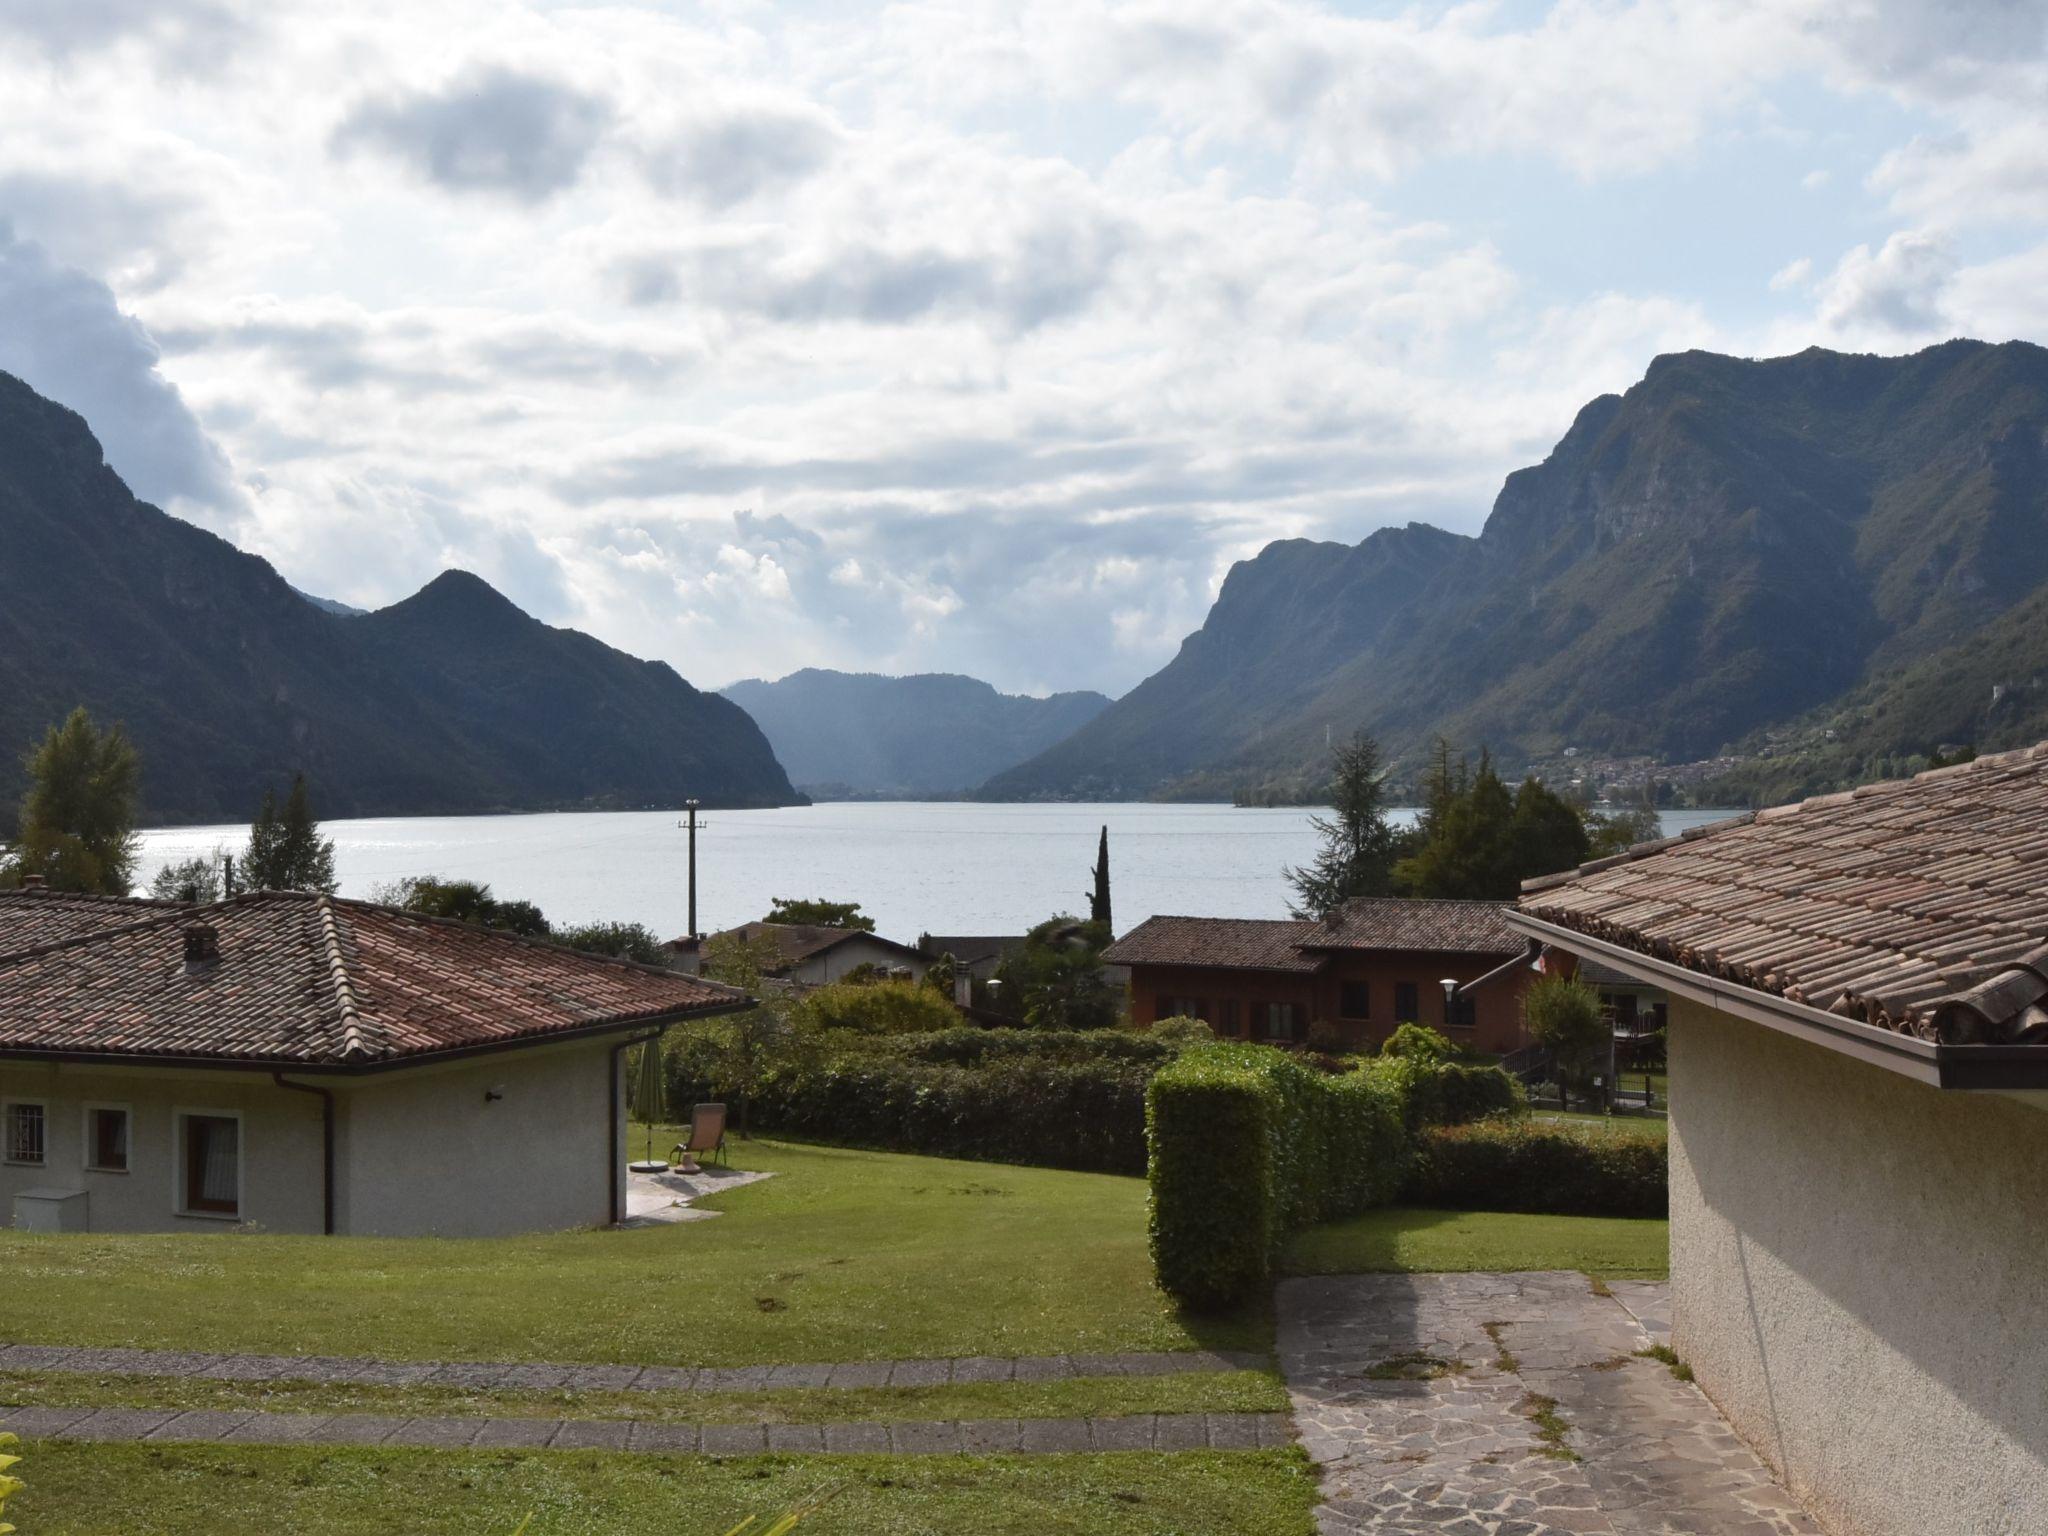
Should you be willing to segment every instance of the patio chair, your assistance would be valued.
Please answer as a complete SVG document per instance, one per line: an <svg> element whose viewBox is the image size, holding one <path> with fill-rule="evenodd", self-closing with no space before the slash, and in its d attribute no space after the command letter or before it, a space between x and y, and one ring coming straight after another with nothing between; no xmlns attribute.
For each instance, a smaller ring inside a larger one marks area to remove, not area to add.
<svg viewBox="0 0 2048 1536"><path fill-rule="evenodd" d="M722 1103L701 1103L693 1106L690 1128L687 1138L672 1149L672 1161L676 1163L679 1171L687 1174L700 1171L694 1154L705 1153L723 1163L727 1161L724 1135L727 1107Z"/></svg>

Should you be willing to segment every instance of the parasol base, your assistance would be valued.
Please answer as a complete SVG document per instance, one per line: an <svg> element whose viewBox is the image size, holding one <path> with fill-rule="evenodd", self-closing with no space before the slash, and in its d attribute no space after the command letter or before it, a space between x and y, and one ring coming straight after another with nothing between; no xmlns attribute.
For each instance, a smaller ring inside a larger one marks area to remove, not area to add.
<svg viewBox="0 0 2048 1536"><path fill-rule="evenodd" d="M670 1165L664 1161L636 1161L629 1164L629 1171L636 1173L659 1173L668 1171Z"/></svg>

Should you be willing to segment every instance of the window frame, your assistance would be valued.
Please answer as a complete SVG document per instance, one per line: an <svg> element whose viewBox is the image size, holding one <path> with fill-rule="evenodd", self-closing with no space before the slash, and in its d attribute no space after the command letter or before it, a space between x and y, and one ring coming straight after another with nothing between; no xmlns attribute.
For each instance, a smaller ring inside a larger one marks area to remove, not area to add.
<svg viewBox="0 0 2048 1536"><path fill-rule="evenodd" d="M244 1113L240 1110L199 1106L175 1106L172 1112L173 1144L171 1193L173 1214L188 1219L241 1222L246 1206L246 1183L249 1150ZM230 1211L194 1207L188 1202L189 1177L190 1122L196 1119L232 1120L237 1126L235 1209Z"/></svg>
<svg viewBox="0 0 2048 1536"><path fill-rule="evenodd" d="M135 1148L135 1118L131 1104L111 1101L88 1101L81 1105L81 1166L88 1172L126 1175L133 1170ZM118 1167L97 1161L96 1115L118 1112L124 1119L123 1144L124 1163Z"/></svg>
<svg viewBox="0 0 2048 1536"><path fill-rule="evenodd" d="M1264 1027L1261 1038L1268 1043L1299 1044L1305 1028L1305 1009L1300 1003L1292 1001L1268 1001L1262 1005L1265 1014ZM1279 1034L1274 1031L1275 1014L1283 1009L1288 1022L1288 1034Z"/></svg>
<svg viewBox="0 0 2048 1536"><path fill-rule="evenodd" d="M1338 1016L1343 1020L1369 1022L1372 1018L1372 982L1368 979L1340 980L1338 984ZM1347 996L1356 988L1365 1001L1361 1011L1354 1012L1348 1007Z"/></svg>
<svg viewBox="0 0 2048 1536"><path fill-rule="evenodd" d="M1393 1022L1397 1025L1403 1023L1421 1023L1419 1002L1421 993L1419 984L1410 981L1394 983L1394 999ZM1408 1012L1404 1014L1400 1006L1403 990L1408 993L1411 1006Z"/></svg>
<svg viewBox="0 0 2048 1536"><path fill-rule="evenodd" d="M46 1169L50 1167L50 1102L46 1099L21 1096L0 1099L0 1153L0 1162L7 1166ZM32 1107L38 1111L40 1122L40 1155L33 1159L14 1156L13 1122L15 1109Z"/></svg>
<svg viewBox="0 0 2048 1536"><path fill-rule="evenodd" d="M1475 1030L1477 1026L1477 999L1472 994L1459 992L1445 999L1444 1023L1446 1030Z"/></svg>

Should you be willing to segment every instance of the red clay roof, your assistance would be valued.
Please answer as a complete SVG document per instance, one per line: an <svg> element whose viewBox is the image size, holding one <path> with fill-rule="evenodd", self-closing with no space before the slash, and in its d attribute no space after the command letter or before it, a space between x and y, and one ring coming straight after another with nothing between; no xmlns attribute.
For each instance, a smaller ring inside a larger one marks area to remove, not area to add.
<svg viewBox="0 0 2048 1536"><path fill-rule="evenodd" d="M206 907L145 912L142 920L26 947L15 903L0 908L0 1052L51 1052L308 1067L368 1068L454 1051L522 1042L718 1009L741 999L734 990L670 972L365 903L297 893L260 892ZM184 932L202 922L218 933L219 963L187 971Z"/></svg>
<svg viewBox="0 0 2048 1536"><path fill-rule="evenodd" d="M1385 897L1352 899L1329 920L1312 926L1313 934L1300 942L1309 949L1388 950L1511 956L1525 952L1529 942L1507 925L1507 906L1502 902Z"/></svg>
<svg viewBox="0 0 2048 1536"><path fill-rule="evenodd" d="M1736 818L1526 885L1520 908L1531 916L1746 987L1943 1044L2048 1041L2048 742L2039 746Z"/></svg>
<svg viewBox="0 0 2048 1536"><path fill-rule="evenodd" d="M1297 945L1316 924L1307 921L1155 916L1142 923L1106 949L1101 959L1107 964L1254 969L1309 974L1321 969L1323 958L1303 953Z"/></svg>
<svg viewBox="0 0 2048 1536"><path fill-rule="evenodd" d="M68 939L104 929L123 927L178 909L178 904L145 899L50 891L45 889L0 890L0 954Z"/></svg>

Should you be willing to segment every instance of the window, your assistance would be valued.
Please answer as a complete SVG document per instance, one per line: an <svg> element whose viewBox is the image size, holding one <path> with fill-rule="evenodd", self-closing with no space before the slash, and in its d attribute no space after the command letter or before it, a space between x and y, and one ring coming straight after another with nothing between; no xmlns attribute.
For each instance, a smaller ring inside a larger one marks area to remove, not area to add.
<svg viewBox="0 0 2048 1536"><path fill-rule="evenodd" d="M5 1160L14 1163L41 1165L46 1162L46 1139L45 1106L38 1102L11 1102L5 1108Z"/></svg>
<svg viewBox="0 0 2048 1536"><path fill-rule="evenodd" d="M1219 1033L1233 1037L1239 1036L1242 1030L1240 1001L1236 999L1228 999L1220 1002L1217 1026Z"/></svg>
<svg viewBox="0 0 2048 1536"><path fill-rule="evenodd" d="M1205 999L1186 997L1161 997L1159 1018L1186 1017L1208 1021L1208 1005Z"/></svg>
<svg viewBox="0 0 2048 1536"><path fill-rule="evenodd" d="M1476 1000L1468 993L1454 993L1446 999L1446 1024L1452 1028L1468 1029L1476 1026Z"/></svg>
<svg viewBox="0 0 2048 1536"><path fill-rule="evenodd" d="M1340 1016L1347 1019L1365 1020L1370 1018L1370 984L1365 981L1349 981L1341 983L1339 1008Z"/></svg>
<svg viewBox="0 0 2048 1536"><path fill-rule="evenodd" d="M1396 1023L1407 1022L1419 1022L1418 987L1414 982L1402 982L1395 985L1394 1018Z"/></svg>
<svg viewBox="0 0 2048 1536"><path fill-rule="evenodd" d="M90 1170L106 1172L128 1172L129 1140L129 1112L124 1108L108 1106L91 1106L86 1110L87 1166Z"/></svg>
<svg viewBox="0 0 2048 1536"><path fill-rule="evenodd" d="M189 1212L214 1215L239 1215L240 1173L239 1120L225 1116L194 1114L183 1117L183 1183L184 1209Z"/></svg>
<svg viewBox="0 0 2048 1536"><path fill-rule="evenodd" d="M1264 1005L1266 1039L1277 1041L1292 1041L1297 1038L1302 1010L1298 1003L1270 1003Z"/></svg>

